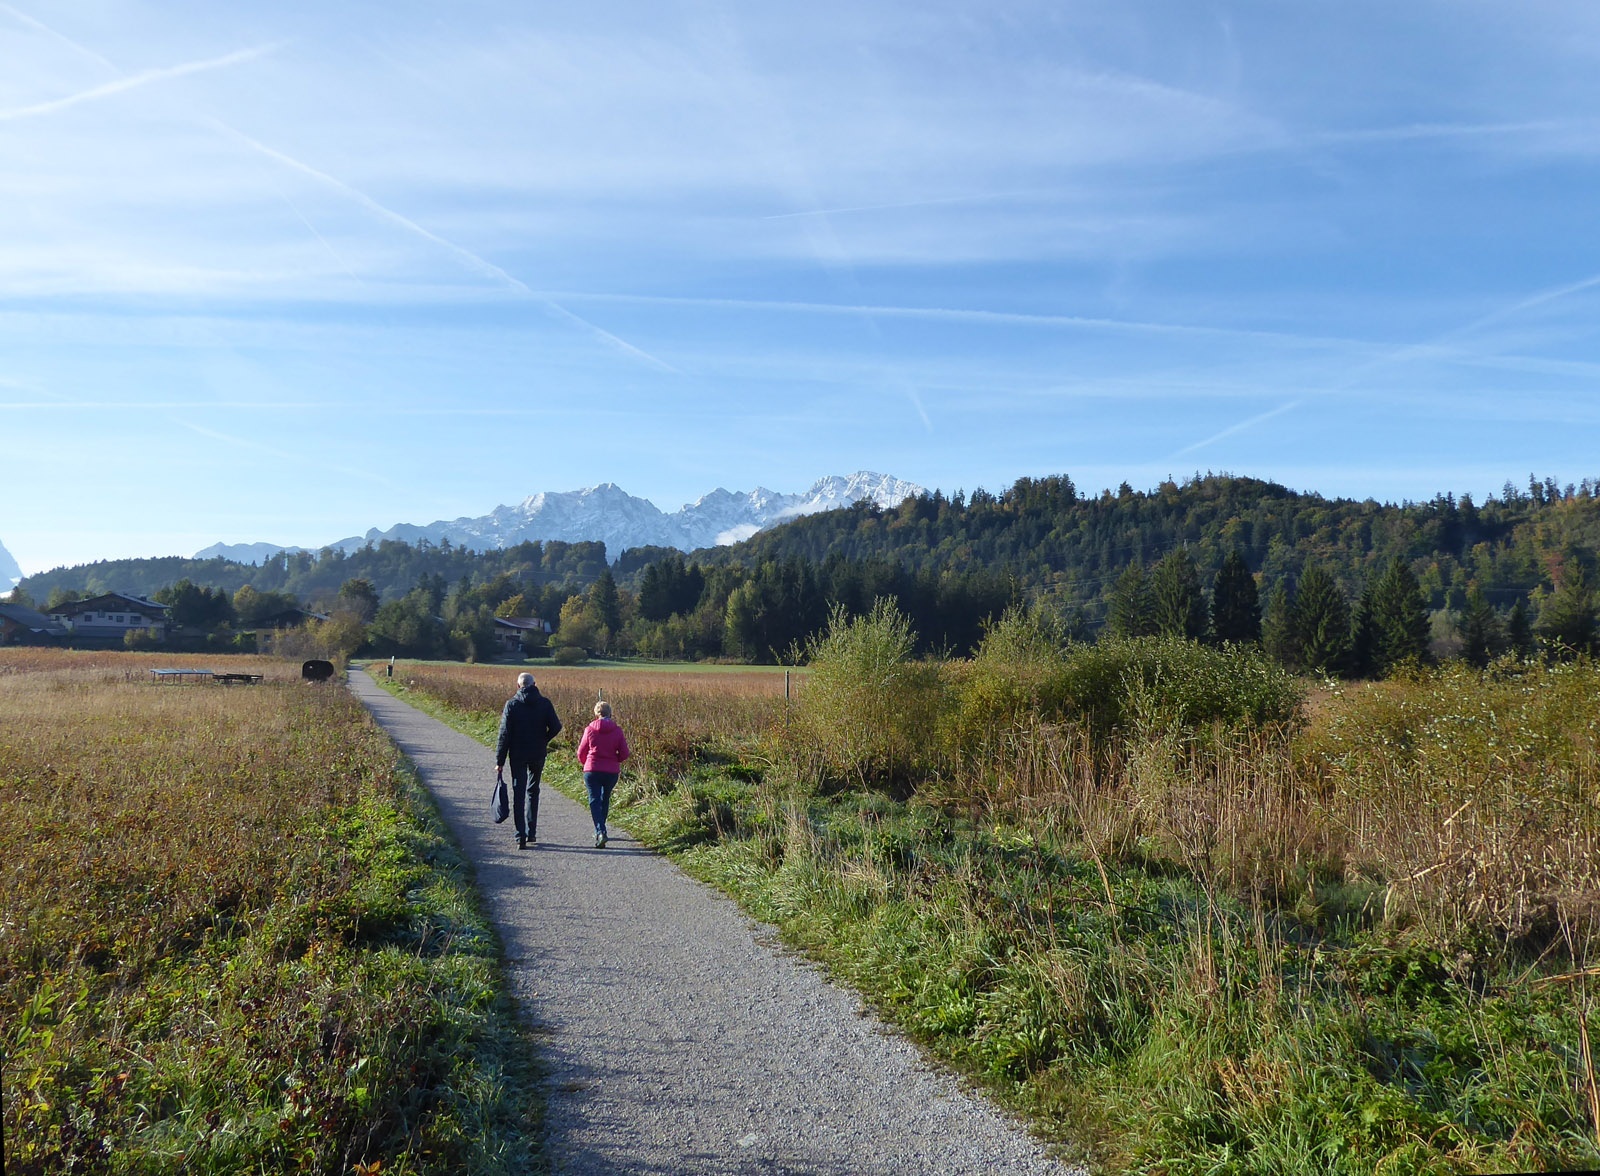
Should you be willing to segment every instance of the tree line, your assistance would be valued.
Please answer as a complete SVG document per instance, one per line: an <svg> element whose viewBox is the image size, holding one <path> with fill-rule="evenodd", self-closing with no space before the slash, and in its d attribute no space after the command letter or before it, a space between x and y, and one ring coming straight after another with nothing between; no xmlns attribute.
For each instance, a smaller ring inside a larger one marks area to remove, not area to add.
<svg viewBox="0 0 1600 1176"><path fill-rule="evenodd" d="M1005 606L1026 601L1051 610L1070 636L1172 634L1215 643L1258 641L1284 664L1331 673L1373 675L1409 659L1460 656L1479 664L1504 652L1593 651L1595 554L1600 548L1600 479L1565 486L1535 478L1476 503L1467 495L1396 506L1296 493L1276 484L1225 475L1197 476L1188 482L1082 496L1068 476L1020 480L1003 493L924 494L887 509L865 503L792 521L740 544L686 555L668 548L632 548L610 563L603 543L532 542L480 553L448 543L386 541L352 552L284 553L257 567L220 560L111 561L29 577L18 598L58 600L108 590L154 595L172 604L174 621L226 633L300 605L359 628L365 652L482 659L496 652L495 617L536 616L555 626L551 649L678 659L780 660L818 631L836 606L854 616L889 598L912 620L926 652L969 652Z"/></svg>

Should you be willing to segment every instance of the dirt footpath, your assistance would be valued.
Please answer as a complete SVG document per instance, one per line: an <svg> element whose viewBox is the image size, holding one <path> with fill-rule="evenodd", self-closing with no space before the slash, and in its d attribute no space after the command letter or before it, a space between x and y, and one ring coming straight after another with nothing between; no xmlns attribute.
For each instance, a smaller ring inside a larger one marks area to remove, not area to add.
<svg viewBox="0 0 1600 1176"><path fill-rule="evenodd" d="M497 827L488 817L493 751L398 700L359 671L350 673L351 687L419 770L477 871L479 887L505 946L514 994L539 1032L549 1075L549 1155L556 1174L1068 1173L1007 1117L925 1063L915 1049L868 1014L857 996L828 984L814 967L776 946L772 929L753 922L728 900L617 831L607 849L595 850L588 812L547 786L542 793L537 849L518 852L511 820Z"/></svg>

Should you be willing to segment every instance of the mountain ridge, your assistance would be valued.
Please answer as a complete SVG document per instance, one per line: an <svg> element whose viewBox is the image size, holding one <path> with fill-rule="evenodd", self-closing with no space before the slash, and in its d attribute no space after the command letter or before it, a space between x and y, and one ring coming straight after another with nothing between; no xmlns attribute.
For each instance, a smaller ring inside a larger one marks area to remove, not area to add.
<svg viewBox="0 0 1600 1176"><path fill-rule="evenodd" d="M4 546L0 543L0 589L7 590L20 582L23 577L22 570L14 558Z"/></svg>
<svg viewBox="0 0 1600 1176"><path fill-rule="evenodd" d="M740 542L780 522L866 500L888 508L926 491L921 485L872 471L860 471L849 476L823 476L802 493L782 493L760 486L745 493L718 487L671 514L609 482L574 491L542 491L514 505L500 505L486 515L435 521L425 525L401 523L384 530L375 529L325 545L348 553L385 540L449 542L482 550L508 547L524 541L603 541L614 556L634 547L670 547L686 552ZM264 543L228 544L220 542L195 553L194 559L223 558L256 565L282 551L296 552L308 549Z"/></svg>

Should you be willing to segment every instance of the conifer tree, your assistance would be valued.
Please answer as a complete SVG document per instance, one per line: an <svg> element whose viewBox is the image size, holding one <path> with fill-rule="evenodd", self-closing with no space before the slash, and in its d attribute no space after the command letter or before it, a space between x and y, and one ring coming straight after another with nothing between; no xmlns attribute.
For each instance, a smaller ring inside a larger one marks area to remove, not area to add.
<svg viewBox="0 0 1600 1176"><path fill-rule="evenodd" d="M1525 657L1532 652L1534 647L1533 628L1525 599L1519 596L1513 606L1505 625L1506 640L1509 649L1520 656Z"/></svg>
<svg viewBox="0 0 1600 1176"><path fill-rule="evenodd" d="M1298 642L1295 634L1293 602L1286 583L1279 581L1270 593L1262 625L1262 643L1267 654L1284 665L1294 667L1298 665Z"/></svg>
<svg viewBox="0 0 1600 1176"><path fill-rule="evenodd" d="M1411 661L1420 663L1427 658L1430 629L1426 602L1417 579L1404 559L1396 555L1373 588L1373 617L1378 635L1377 670L1385 674L1402 662Z"/></svg>
<svg viewBox="0 0 1600 1176"><path fill-rule="evenodd" d="M1472 665L1482 668L1500 652L1505 642L1498 617L1479 586L1474 584L1468 591L1463 609L1457 621L1457 630L1463 642L1462 656Z"/></svg>
<svg viewBox="0 0 1600 1176"><path fill-rule="evenodd" d="M1540 612L1537 629L1540 637L1553 652L1562 657L1594 652L1596 644L1595 594L1580 563L1569 558L1556 590L1547 598Z"/></svg>
<svg viewBox="0 0 1600 1176"><path fill-rule="evenodd" d="M1241 552L1236 548L1224 561L1214 580L1211 609L1212 632L1216 641L1227 643L1247 643L1260 641L1262 636L1259 594L1256 583Z"/></svg>
<svg viewBox="0 0 1600 1176"><path fill-rule="evenodd" d="M1302 573L1293 604L1293 628L1297 641L1299 662L1307 668L1327 673L1343 670L1350 645L1351 627L1349 605L1341 589L1328 571L1317 564L1308 564Z"/></svg>
<svg viewBox="0 0 1600 1176"><path fill-rule="evenodd" d="M1205 635L1207 612L1198 572L1187 551L1180 548L1169 552L1157 566L1150 578L1150 590L1154 611L1155 631L1163 636L1199 640Z"/></svg>
<svg viewBox="0 0 1600 1176"><path fill-rule="evenodd" d="M1370 678L1377 675L1379 636L1375 618L1375 587L1370 582L1363 590L1352 611L1351 644L1348 662L1351 677Z"/></svg>
<svg viewBox="0 0 1600 1176"><path fill-rule="evenodd" d="M600 623L614 635L621 627L621 613L619 593L615 580L609 568L603 570L590 591L590 598Z"/></svg>
<svg viewBox="0 0 1600 1176"><path fill-rule="evenodd" d="M1111 634L1118 637L1152 636L1157 630L1154 604L1150 582L1140 562L1136 560L1128 565L1115 584L1109 604L1107 623Z"/></svg>

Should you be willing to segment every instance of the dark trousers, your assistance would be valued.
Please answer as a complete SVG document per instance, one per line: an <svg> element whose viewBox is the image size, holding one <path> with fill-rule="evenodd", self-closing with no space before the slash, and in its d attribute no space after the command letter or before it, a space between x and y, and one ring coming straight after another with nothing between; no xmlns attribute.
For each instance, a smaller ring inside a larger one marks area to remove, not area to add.
<svg viewBox="0 0 1600 1176"><path fill-rule="evenodd" d="M535 761L510 760L512 783L512 806L518 837L530 840L535 839L538 812L540 784L544 762L542 758Z"/></svg>
<svg viewBox="0 0 1600 1176"><path fill-rule="evenodd" d="M612 794L619 776L619 772L585 771L583 775L589 798L589 807L596 831L603 832L608 818Z"/></svg>

